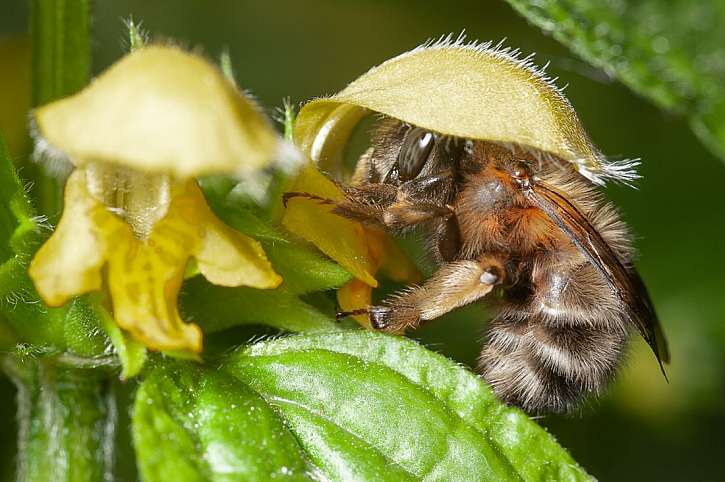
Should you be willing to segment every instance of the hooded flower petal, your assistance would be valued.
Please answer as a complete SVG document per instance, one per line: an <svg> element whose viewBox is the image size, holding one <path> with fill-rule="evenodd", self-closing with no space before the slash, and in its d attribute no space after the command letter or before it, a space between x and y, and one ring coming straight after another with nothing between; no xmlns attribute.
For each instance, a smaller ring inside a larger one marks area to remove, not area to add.
<svg viewBox="0 0 725 482"><path fill-rule="evenodd" d="M366 111L378 112L414 125L445 134L466 138L519 144L575 163L581 172L597 182L615 172L590 140L570 103L543 73L535 69L529 59L520 60L515 52L486 44L464 43L462 39L453 42L444 39L438 42L426 45L387 61L364 74L332 97L313 100L304 106L297 117L294 134L296 143L324 170L336 173L340 160L340 155L354 126Z"/></svg>
<svg viewBox="0 0 725 482"><path fill-rule="evenodd" d="M38 128L45 141L68 156L77 167L92 162L119 164L144 172L165 173L185 178L214 173L232 173L247 174L267 165L280 148L280 141L269 122L249 99L243 96L218 68L202 58L174 47L155 45L137 49L112 66L80 93L41 107L34 113Z"/></svg>
<svg viewBox="0 0 725 482"><path fill-rule="evenodd" d="M107 265L107 282L113 305L114 316L120 326L154 349L200 351L202 335L197 325L184 323L178 314L177 299L189 259L195 258L201 273L214 283L230 286L251 286L259 288L273 288L281 284L281 278L274 272L259 243L226 227L212 214L195 180L172 187L167 213L156 223L147 238L139 238L123 219L110 211L88 191L86 169L78 169L71 174L66 187L65 209L58 227L51 237L41 248L31 263L30 274L40 295L48 304L58 306L74 296L101 288L103 268Z"/></svg>

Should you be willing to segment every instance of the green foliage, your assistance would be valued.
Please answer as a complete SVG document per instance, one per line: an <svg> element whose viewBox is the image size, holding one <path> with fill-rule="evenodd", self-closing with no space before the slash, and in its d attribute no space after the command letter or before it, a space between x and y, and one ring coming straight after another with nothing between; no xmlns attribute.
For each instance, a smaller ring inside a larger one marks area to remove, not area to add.
<svg viewBox="0 0 725 482"><path fill-rule="evenodd" d="M27 198L22 184L15 171L0 132L0 303L5 321L9 327L27 341L40 344L44 343L63 345L63 323L66 311L49 309L42 305L27 274L27 266L32 253L39 243L40 239L32 208Z"/></svg>
<svg viewBox="0 0 725 482"><path fill-rule="evenodd" d="M545 0L534 2L518 0L507 0L511 5L527 18L588 61L616 77L635 91L653 101L660 106L684 114L690 118L695 131L712 151L725 161L725 64L721 61L725 56L725 7L722 2L681 0L670 1L648 0L615 2L602 0Z"/></svg>
<svg viewBox="0 0 725 482"><path fill-rule="evenodd" d="M226 373L206 369L189 362L173 362L156 367L141 385L137 393L133 418L133 431L138 465L144 481L195 481L199 480L220 481L244 480L253 481L280 480L298 480L304 478L305 464L302 452L294 437L267 403L249 388Z"/></svg>
<svg viewBox="0 0 725 482"><path fill-rule="evenodd" d="M52 348L51 352L56 353L67 350L83 356L99 356L105 351L106 339L98 330L99 325L96 313L100 306L92 307L87 299L80 299L60 308L49 308L41 302L26 271L31 258L42 239L40 226L25 192L6 151L0 134L0 250L5 250L0 258L0 305L8 331L12 331L24 342Z"/></svg>
<svg viewBox="0 0 725 482"><path fill-rule="evenodd" d="M361 331L348 331L337 334L291 336L259 343L241 349L224 359L219 370L181 362L159 364L141 384L135 407L133 423L138 462L144 481L164 481L173 466L175 480L244 480L301 479L306 474L320 474L331 480L586 480L590 478L550 436L523 413L500 403L478 377L461 367L407 339Z"/></svg>
<svg viewBox="0 0 725 482"><path fill-rule="evenodd" d="M33 211L25 194L23 186L15 171L3 137L0 131L0 205L3 209L0 209L0 264L17 255L22 255L28 251L37 239L35 233L37 228L33 219Z"/></svg>

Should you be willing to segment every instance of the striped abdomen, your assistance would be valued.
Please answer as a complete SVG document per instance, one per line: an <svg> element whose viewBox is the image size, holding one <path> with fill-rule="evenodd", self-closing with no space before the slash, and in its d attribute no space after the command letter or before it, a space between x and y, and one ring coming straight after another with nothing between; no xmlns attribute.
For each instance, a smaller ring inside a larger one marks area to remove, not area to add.
<svg viewBox="0 0 725 482"><path fill-rule="evenodd" d="M529 412L563 412L571 410L585 397L599 394L606 386L617 368L628 337L626 316L616 297L599 273L583 259L576 257L565 262L552 262L538 260L523 289L519 286L505 294L501 310L488 328L487 341L480 358L480 368L483 376L500 398Z"/></svg>

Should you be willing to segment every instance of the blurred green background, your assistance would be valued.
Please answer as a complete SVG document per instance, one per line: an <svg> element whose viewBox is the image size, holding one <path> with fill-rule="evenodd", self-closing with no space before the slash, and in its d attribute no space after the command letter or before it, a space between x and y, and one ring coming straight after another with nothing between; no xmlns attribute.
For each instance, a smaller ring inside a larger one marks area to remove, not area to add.
<svg viewBox="0 0 725 482"><path fill-rule="evenodd" d="M725 430L725 306L725 167L698 142L683 119L662 112L582 61L520 17L504 1L464 1L455 2L358 0L354 1L155 1L97 0L93 25L94 72L102 71L125 51L123 21L132 15L157 39L172 39L185 47L196 48L214 59L228 47L240 85L252 92L271 114L287 95L296 103L320 95L334 93L370 67L440 34L466 32L470 39L501 41L526 53L535 52L538 65L551 60L549 71L559 79L596 144L611 157L641 157L643 161L638 189L611 186L607 193L619 206L636 235L639 254L637 264L651 292L671 346L673 363L668 367L669 384L664 381L651 354L639 338L633 345L628 362L608 395L568 417L544 417L540 419L581 464L601 480L725 480L725 459L722 455ZM475 306L432 324L414 334L430 347L468 365L474 365L487 315ZM11 479L15 429L12 385L0 378L0 478ZM28 4L23 0L3 0L0 9L0 35L26 32ZM3 69L0 78L21 74Z"/></svg>

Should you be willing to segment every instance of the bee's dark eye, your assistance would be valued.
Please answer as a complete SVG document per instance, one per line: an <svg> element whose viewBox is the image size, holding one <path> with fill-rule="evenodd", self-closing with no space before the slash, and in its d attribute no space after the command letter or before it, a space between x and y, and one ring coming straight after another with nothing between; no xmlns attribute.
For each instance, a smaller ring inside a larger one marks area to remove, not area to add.
<svg viewBox="0 0 725 482"><path fill-rule="evenodd" d="M407 181L413 179L418 176L429 157L435 144L435 136L432 132L416 127L408 131L405 138L398 156L397 161L398 170L401 181Z"/></svg>

